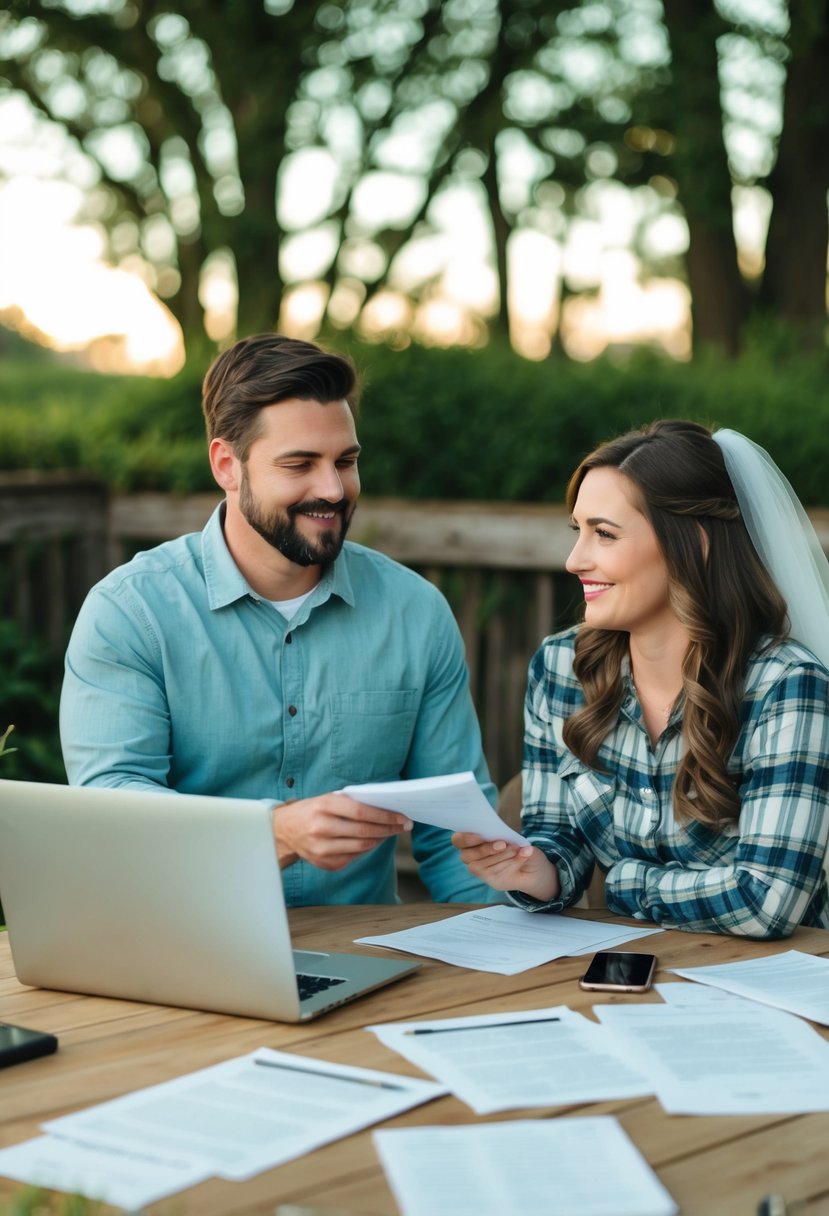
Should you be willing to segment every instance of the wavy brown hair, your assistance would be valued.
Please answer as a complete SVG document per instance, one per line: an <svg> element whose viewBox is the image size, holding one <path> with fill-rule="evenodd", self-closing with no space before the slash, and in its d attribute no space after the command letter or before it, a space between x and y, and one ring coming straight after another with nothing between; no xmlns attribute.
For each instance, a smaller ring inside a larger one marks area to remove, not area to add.
<svg viewBox="0 0 829 1216"><path fill-rule="evenodd" d="M750 542L719 447L705 427L688 421L663 420L605 443L583 460L568 484L567 505L572 513L583 478L593 468L612 467L625 475L635 488L639 508L653 527L667 569L670 606L689 633L690 643L681 666L685 701L682 726L687 748L678 768L673 789L674 809L679 819L694 819L714 827L739 815L739 799L726 767L740 729L740 710L747 660L763 636L782 639L788 632L786 604ZM628 633L582 626L576 637L574 671L583 688L587 703L565 721L564 742L583 762L596 769L601 744L615 723L623 697L622 661L628 650Z"/></svg>

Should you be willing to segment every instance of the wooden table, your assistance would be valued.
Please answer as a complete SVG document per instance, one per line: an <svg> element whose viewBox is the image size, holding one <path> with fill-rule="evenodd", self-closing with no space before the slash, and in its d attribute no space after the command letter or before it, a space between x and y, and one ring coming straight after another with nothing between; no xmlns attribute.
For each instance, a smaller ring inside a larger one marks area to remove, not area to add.
<svg viewBox="0 0 829 1216"><path fill-rule="evenodd" d="M582 993L576 984L586 960L564 958L510 978L471 971L424 959L419 973L301 1026L24 988L15 979L5 935L0 934L0 1020L57 1033L61 1042L58 1054L0 1071L0 1144L7 1146L37 1135L41 1121L210 1065L265 1045L322 1059L418 1075L417 1070L363 1029L365 1025L389 1020L532 1009L561 1003L586 1013L601 1001L658 1001L657 995L615 997ZM829 1216L829 1113L794 1116L668 1117L654 1098L496 1114L484 1120L604 1113L615 1113L687 1216L754 1216L759 1198L772 1191L782 1192L788 1200L806 1201L807 1216ZM181 1216L281 1216L282 1205L305 1205L327 1216L395 1216L397 1209L366 1130L241 1184L212 1180L154 1206L150 1211ZM371 950L352 946L353 938L458 914L462 907L421 903L396 907L308 908L291 912L295 946ZM664 968L726 962L794 948L829 957L829 932L801 929L786 942L762 942L673 931L632 943L630 949L658 952L661 980L670 980ZM455 1097L443 1097L390 1121L389 1127L471 1123L479 1119ZM19 1185L0 1178L1 1204ZM578 912L591 918L617 920L608 913Z"/></svg>

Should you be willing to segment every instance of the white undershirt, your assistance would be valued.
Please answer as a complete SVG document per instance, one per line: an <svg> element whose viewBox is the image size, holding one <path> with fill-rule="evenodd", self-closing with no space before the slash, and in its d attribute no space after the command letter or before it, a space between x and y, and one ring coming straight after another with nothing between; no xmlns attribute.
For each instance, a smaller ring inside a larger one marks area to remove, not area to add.
<svg viewBox="0 0 829 1216"><path fill-rule="evenodd" d="M314 588L296 597L284 600L274 600L268 601L288 620L292 619L303 603L311 594Z"/></svg>

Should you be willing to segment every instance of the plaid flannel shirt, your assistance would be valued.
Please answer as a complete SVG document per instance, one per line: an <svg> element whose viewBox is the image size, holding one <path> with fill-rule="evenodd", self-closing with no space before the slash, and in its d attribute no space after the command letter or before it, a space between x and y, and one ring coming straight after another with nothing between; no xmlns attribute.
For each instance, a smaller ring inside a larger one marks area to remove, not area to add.
<svg viewBox="0 0 829 1216"><path fill-rule="evenodd" d="M579 899L589 882L596 862L606 874L606 900L611 911L669 927L763 938L787 937L800 924L829 928L829 899L823 865L829 834L829 673L808 650L791 641L756 650L747 668L739 734L728 765L742 802L739 819L715 830L696 821L676 822L672 807L672 784L683 751L681 698L655 747L650 742L628 668L625 673L625 693L616 724L602 744L595 769L588 768L562 743L562 724L585 700L572 669L575 628L545 640L531 663L525 709L525 747L523 777L523 833L558 866L562 889L557 900L544 904L516 891L508 895L514 904L532 910L558 911Z"/></svg>

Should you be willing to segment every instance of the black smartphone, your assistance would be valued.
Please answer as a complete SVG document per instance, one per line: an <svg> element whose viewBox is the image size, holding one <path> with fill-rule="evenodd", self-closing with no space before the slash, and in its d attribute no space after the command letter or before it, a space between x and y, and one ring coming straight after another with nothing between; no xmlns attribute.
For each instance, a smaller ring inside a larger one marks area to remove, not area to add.
<svg viewBox="0 0 829 1216"><path fill-rule="evenodd" d="M0 1022L0 1068L55 1052L58 1045L57 1037L49 1033L29 1029Z"/></svg>
<svg viewBox="0 0 829 1216"><path fill-rule="evenodd" d="M589 991L617 991L639 993L647 991L651 985L656 967L656 955L640 953L605 951L595 954L579 983L580 988Z"/></svg>

